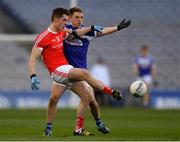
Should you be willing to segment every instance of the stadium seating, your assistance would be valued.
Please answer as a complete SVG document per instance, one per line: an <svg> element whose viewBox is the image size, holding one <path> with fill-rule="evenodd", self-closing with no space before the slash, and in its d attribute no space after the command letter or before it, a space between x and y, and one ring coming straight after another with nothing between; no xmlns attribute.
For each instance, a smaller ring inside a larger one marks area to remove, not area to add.
<svg viewBox="0 0 180 142"><path fill-rule="evenodd" d="M15 43L0 43L0 54L1 66L0 75L1 79L0 86L0 90L12 90L16 91L23 90L30 90L30 81L28 71L28 66L27 61L29 57L29 54L25 48L21 47ZM41 81L42 83L41 87L43 90L47 90L49 87L47 86L50 86L49 83L50 80L46 71L40 62L39 64L38 62L37 68L40 72L39 76L41 77Z"/></svg>
<svg viewBox="0 0 180 142"><path fill-rule="evenodd" d="M98 24L105 26L116 25L124 18L132 20L132 24L129 28L108 36L96 39L92 42L89 51L89 69L94 64L97 57L100 56L104 58L109 66L112 76L112 85L118 87L127 87L134 78L132 74L132 63L134 56L138 54L138 50L142 44L146 44L150 47L150 51L155 58L158 68L158 79L160 84L159 89L179 89L180 85L179 81L180 77L180 47L179 49L180 42L178 38L180 35L179 21L178 17L180 13L179 4L180 6L180 1L178 0L170 1L172 0L165 0L161 1L155 0L146 1L142 0L97 0L93 2L90 0L79 0L78 3L83 10L85 15L85 21L86 25ZM2 0L1 2L11 9L14 15L18 17L36 33L37 33L44 29L50 22L50 16L52 8L59 6L61 6L69 8L69 1L65 0L37 0L27 0L29 1L21 0ZM21 60L23 60L23 65L26 65L28 55L26 52L20 53L17 52L15 43L10 45L0 45L0 46L6 46L6 50L13 52L7 54L0 52L1 62L1 67L4 71L1 70L0 74L5 78L2 80L6 81L5 76L2 75L2 72L11 72L13 70L18 70L21 80L27 79L25 82L21 81L18 81L21 88L28 88L28 80L27 75L25 72L21 72L22 70L27 72L26 66L22 66ZM19 79L17 74L12 77L18 79L9 79L8 83L13 85ZM46 82L47 77L43 76L43 89L47 89L49 84ZM2 57L13 54L12 58L6 60ZM12 69L8 69L6 61L12 66ZM6 88L6 84L1 82L1 88ZM14 60L14 56L24 58L22 59ZM5 50L5 49L1 47L0 50ZM40 72L44 71L42 68Z"/></svg>

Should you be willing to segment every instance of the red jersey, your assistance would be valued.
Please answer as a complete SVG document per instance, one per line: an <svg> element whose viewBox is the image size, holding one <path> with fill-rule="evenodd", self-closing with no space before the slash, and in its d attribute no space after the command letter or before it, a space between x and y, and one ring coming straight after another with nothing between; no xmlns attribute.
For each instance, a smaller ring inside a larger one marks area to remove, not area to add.
<svg viewBox="0 0 180 142"><path fill-rule="evenodd" d="M56 32L52 32L48 27L48 29L38 35L35 41L34 47L39 48L41 50L42 50L41 54L44 62L50 73L51 73L58 67L62 65L64 65L68 64L68 63L65 57L63 50L64 46L63 45L63 41L67 33L64 31Z"/></svg>

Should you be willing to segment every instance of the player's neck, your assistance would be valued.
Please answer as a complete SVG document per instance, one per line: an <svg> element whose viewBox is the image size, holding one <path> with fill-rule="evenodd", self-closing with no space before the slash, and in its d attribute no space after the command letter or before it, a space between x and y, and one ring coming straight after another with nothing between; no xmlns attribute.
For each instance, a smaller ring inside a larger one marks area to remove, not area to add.
<svg viewBox="0 0 180 142"><path fill-rule="evenodd" d="M55 33L59 32L59 29L57 28L52 24L47 28L53 33Z"/></svg>

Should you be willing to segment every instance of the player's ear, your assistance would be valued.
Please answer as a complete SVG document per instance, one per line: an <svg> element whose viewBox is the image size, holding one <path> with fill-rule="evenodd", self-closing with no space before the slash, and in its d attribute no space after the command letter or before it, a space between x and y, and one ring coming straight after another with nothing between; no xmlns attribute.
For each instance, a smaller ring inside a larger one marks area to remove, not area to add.
<svg viewBox="0 0 180 142"><path fill-rule="evenodd" d="M58 17L54 17L54 22L58 22L59 20L59 18Z"/></svg>

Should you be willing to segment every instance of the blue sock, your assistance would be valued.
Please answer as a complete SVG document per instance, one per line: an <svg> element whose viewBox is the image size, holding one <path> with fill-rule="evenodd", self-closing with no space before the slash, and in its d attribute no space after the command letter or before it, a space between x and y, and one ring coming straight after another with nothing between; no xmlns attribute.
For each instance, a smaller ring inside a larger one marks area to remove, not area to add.
<svg viewBox="0 0 180 142"><path fill-rule="evenodd" d="M102 122L103 121L99 118L97 118L95 119L96 123L97 126L101 124Z"/></svg>
<svg viewBox="0 0 180 142"><path fill-rule="evenodd" d="M51 130L52 130L52 123L47 123L47 125L46 129Z"/></svg>

